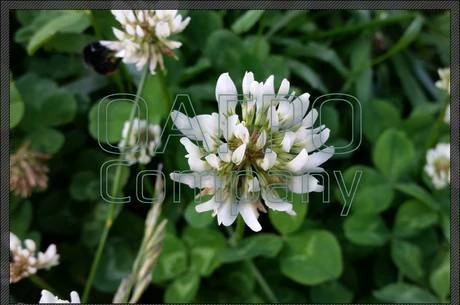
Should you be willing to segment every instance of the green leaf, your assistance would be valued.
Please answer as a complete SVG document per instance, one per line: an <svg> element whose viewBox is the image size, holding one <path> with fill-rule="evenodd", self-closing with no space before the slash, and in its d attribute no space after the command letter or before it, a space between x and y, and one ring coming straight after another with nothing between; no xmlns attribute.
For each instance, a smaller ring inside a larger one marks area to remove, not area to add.
<svg viewBox="0 0 460 305"><path fill-rule="evenodd" d="M252 28L257 22L260 19L264 12L263 10L249 10L242 15L233 23L231 27L232 31L236 33L237 34L241 34L246 32Z"/></svg>
<svg viewBox="0 0 460 305"><path fill-rule="evenodd" d="M23 116L24 112L24 104L21 96L14 82L10 80L10 111L10 115L9 128L11 129L13 128L19 123Z"/></svg>
<svg viewBox="0 0 460 305"><path fill-rule="evenodd" d="M15 208L10 211L11 215L10 220L10 231L17 235L18 237L23 238L28 231L32 220L32 203L29 201L22 201L17 204Z"/></svg>
<svg viewBox="0 0 460 305"><path fill-rule="evenodd" d="M305 65L298 61L291 60L287 62L287 63L292 73L300 78L313 88L318 90L323 93L326 93L328 90L323 82L321 78L313 69L306 65Z"/></svg>
<svg viewBox="0 0 460 305"><path fill-rule="evenodd" d="M287 237L286 240L287 245L281 256L281 270L284 275L297 282L306 285L315 285L336 279L341 275L343 269L342 256L340 246L334 235L324 230L309 230Z"/></svg>
<svg viewBox="0 0 460 305"><path fill-rule="evenodd" d="M46 51L51 50L57 52L78 54L82 54L84 47L89 44L93 42L99 40L95 36L78 33L58 33L52 37L46 42L45 47Z"/></svg>
<svg viewBox="0 0 460 305"><path fill-rule="evenodd" d="M409 46L419 35L424 21L423 17L420 15L416 15L416 16L409 26L407 27L405 31L401 37L386 53L374 60L373 64L377 64L393 56Z"/></svg>
<svg viewBox="0 0 460 305"><path fill-rule="evenodd" d="M129 246L126 240L113 239L115 240L109 240L104 250L97 273L94 279L94 285L98 290L109 293L114 293L119 285L122 279L126 277L131 271L132 265L134 261L136 253Z"/></svg>
<svg viewBox="0 0 460 305"><path fill-rule="evenodd" d="M378 139L382 132L386 129L400 125L401 119L400 114L397 108L393 106L391 102L382 100L374 100L364 105L363 110L363 130L364 134L369 141L374 142Z"/></svg>
<svg viewBox="0 0 460 305"><path fill-rule="evenodd" d="M77 106L76 100L72 94L66 90L58 87L56 83L48 79L42 78L34 74L27 74L18 79L17 86L22 95L25 106L24 118L21 122L20 126L26 130L30 130L44 126L55 126L65 124L71 122L76 114Z"/></svg>
<svg viewBox="0 0 460 305"><path fill-rule="evenodd" d="M439 210L439 206L437 201L433 198L431 194L429 193L424 189L418 185L414 183L400 183L395 186L397 190L402 192L418 200L423 203L429 208L435 210Z"/></svg>
<svg viewBox="0 0 460 305"><path fill-rule="evenodd" d="M47 22L41 27L37 29L35 33L31 37L27 46L27 52L31 55L43 45L43 44L57 33L59 32L72 33L79 33L88 27L90 23L87 13L84 11L65 11L59 16L55 18L51 19Z"/></svg>
<svg viewBox="0 0 460 305"><path fill-rule="evenodd" d="M108 212L111 207L107 202L100 201L95 203L93 209L86 219L82 226L81 233L81 243L89 248L95 248L99 242L99 238L102 233L105 224L106 218Z"/></svg>
<svg viewBox="0 0 460 305"><path fill-rule="evenodd" d="M351 303L353 299L353 292L338 281L333 281L310 287L310 298L313 303Z"/></svg>
<svg viewBox="0 0 460 305"><path fill-rule="evenodd" d="M413 145L409 138L404 133L392 129L388 129L379 138L375 146L373 153L373 160L376 166L385 176L394 181L408 175L413 168L415 155L415 150Z"/></svg>
<svg viewBox="0 0 460 305"><path fill-rule="evenodd" d="M348 70L345 66L340 58L337 54L334 49L330 48L326 45L314 42L309 42L303 49L301 54L306 57L314 58L328 63L334 67L342 76L346 76L348 74Z"/></svg>
<svg viewBox="0 0 460 305"><path fill-rule="evenodd" d="M380 216L376 215L367 215L353 214L352 216L347 216L344 222L344 227L345 235L348 239L354 243L361 245L372 246L382 246L388 240L389 236L389 232L385 224Z"/></svg>
<svg viewBox="0 0 460 305"><path fill-rule="evenodd" d="M260 233L258 234L244 239L239 243L237 247L228 249L222 252L221 258L222 262L226 263L235 262L260 256L269 257L273 257L277 255L281 249L283 243L281 237L274 234L266 233Z"/></svg>
<svg viewBox="0 0 460 305"><path fill-rule="evenodd" d="M227 242L222 233L213 229L199 229L187 227L183 235L183 239L187 244L190 250L190 271L194 272L206 277L212 274L221 264L220 259L221 250L227 247Z"/></svg>
<svg viewBox="0 0 460 305"><path fill-rule="evenodd" d="M410 69L408 61L406 61L402 55L398 54L393 57L391 61L395 69L397 75L400 81L404 91L404 94L411 103L413 107L427 102L428 100L423 90L423 88L417 80Z"/></svg>
<svg viewBox="0 0 460 305"><path fill-rule="evenodd" d="M347 190L345 191L350 192L355 175L358 171L362 171L362 175L356 190L355 196L351 202L351 209L354 214L362 214L366 215L373 214L377 214L388 209L390 207L394 197L394 192L391 186L382 175L372 168L365 166L357 165L351 167L344 172L344 180ZM345 190L338 189L338 197L341 202L344 203L344 195Z"/></svg>
<svg viewBox="0 0 460 305"><path fill-rule="evenodd" d="M212 67L211 63L209 59L204 57L201 57L194 65L186 68L183 72L181 82L185 81L193 79L193 78Z"/></svg>
<svg viewBox="0 0 460 305"><path fill-rule="evenodd" d="M171 234L167 234L164 239L161 253L153 272L152 279L155 283L158 283L175 278L176 277L186 271L188 266L188 260L187 249L183 242L179 239Z"/></svg>
<svg viewBox="0 0 460 305"><path fill-rule="evenodd" d="M348 73L348 70L345 66L340 58L335 51L335 50L327 46L327 45L315 42L311 42L306 45L298 42L298 40L290 39L280 39L276 41L286 47L286 53L292 57L313 58L327 63L333 66L337 71L341 75L345 77Z"/></svg>
<svg viewBox="0 0 460 305"><path fill-rule="evenodd" d="M122 129L124 124L129 118L133 103L126 100L118 100L112 101L105 99L93 105L89 113L89 131L92 136L103 143L116 143L120 141Z"/></svg>
<svg viewBox="0 0 460 305"><path fill-rule="evenodd" d="M270 45L265 38L261 36L253 35L254 36L249 36L245 38L244 42L244 46L248 53L255 55L261 60L265 59L269 56L270 52Z"/></svg>
<svg viewBox="0 0 460 305"><path fill-rule="evenodd" d="M416 200L407 201L400 206L396 214L394 229L395 234L400 237L411 237L417 234L422 230L431 226L438 222L438 214L427 206Z"/></svg>
<svg viewBox="0 0 460 305"><path fill-rule="evenodd" d="M229 71L231 76L239 75L243 70L241 66L241 59L243 47L243 43L240 38L233 33L227 30L218 30L213 32L208 38L204 50L204 54L210 59L213 66L217 71Z"/></svg>
<svg viewBox="0 0 460 305"><path fill-rule="evenodd" d="M198 228L203 228L208 226L216 220L212 217L212 211L199 213L195 211L195 205L193 202L189 204L188 205L185 210L184 216L187 222L191 227Z"/></svg>
<svg viewBox="0 0 460 305"><path fill-rule="evenodd" d="M355 94L359 101L364 105L368 103L372 95L372 70L370 66L371 61L372 43L371 35L368 33L363 34L353 43L351 53L350 63L352 71L361 69L358 75L354 79ZM363 123L367 121L364 119ZM367 67L362 69L361 67ZM363 131L366 131L365 127Z"/></svg>
<svg viewBox="0 0 460 305"><path fill-rule="evenodd" d="M193 50L199 50L200 52L212 33L216 32L218 30L222 29L223 25L222 16L217 11L213 11L189 10L188 13L192 21L186 28L183 33L187 41L183 44Z"/></svg>
<svg viewBox="0 0 460 305"><path fill-rule="evenodd" d="M144 88L140 96L146 101L147 113L146 117L153 122L158 123L169 114L170 108L169 101L171 97L163 90L164 81L163 76L162 77L159 72L153 75L148 74L145 81ZM141 105L141 109L146 108Z"/></svg>
<svg viewBox="0 0 460 305"><path fill-rule="evenodd" d="M355 214L376 214L384 211L388 209L393 201L393 197L394 193L390 185L386 184L370 186L364 187L363 185L357 192L354 203L352 209ZM367 179L364 175L361 179Z"/></svg>
<svg viewBox="0 0 460 305"><path fill-rule="evenodd" d="M448 297L450 293L450 255L448 250L442 256L441 260L435 266L431 272L429 280L430 280L430 284L432 288L436 293L442 302L446 302Z"/></svg>
<svg viewBox="0 0 460 305"><path fill-rule="evenodd" d="M50 126L55 126L62 125L68 123L72 121L76 113L77 105L76 101L72 94L63 89L57 91L43 102L41 112L41 120Z"/></svg>
<svg viewBox="0 0 460 305"><path fill-rule="evenodd" d="M415 285L404 283L393 283L373 292L373 295L379 300L384 302L401 303L436 303L439 301L431 293Z"/></svg>
<svg viewBox="0 0 460 305"><path fill-rule="evenodd" d="M447 214L441 214L440 219L440 223L443 234L447 241L450 243L451 234L450 233L450 213L445 213Z"/></svg>
<svg viewBox="0 0 460 305"><path fill-rule="evenodd" d="M72 178L70 186L70 193L73 198L78 201L91 200L97 200L100 195L100 183L98 175L91 171L82 171L75 174Z"/></svg>
<svg viewBox="0 0 460 305"><path fill-rule="evenodd" d="M39 128L34 130L26 136L31 141L31 146L35 149L44 153L53 154L57 153L60 150L64 143L65 139L64 135L59 131L55 129L51 128Z"/></svg>
<svg viewBox="0 0 460 305"><path fill-rule="evenodd" d="M299 229L304 221L307 211L308 205L304 202L306 201L302 202L302 195L298 194L293 194L293 208L296 213L296 216L292 216L282 212L271 210L269 210L269 217L271 222L277 231L284 235L293 233Z"/></svg>
<svg viewBox="0 0 460 305"><path fill-rule="evenodd" d="M189 273L176 278L171 284L169 284L165 291L164 300L165 303L189 303L193 301L198 290L200 285L200 278L197 274Z"/></svg>
<svg viewBox="0 0 460 305"><path fill-rule="evenodd" d="M420 249L416 246L407 241L397 240L393 240L391 247L391 256L395 264L400 270L404 274L411 279L415 281L420 280L424 274L424 270L422 266L422 253Z"/></svg>

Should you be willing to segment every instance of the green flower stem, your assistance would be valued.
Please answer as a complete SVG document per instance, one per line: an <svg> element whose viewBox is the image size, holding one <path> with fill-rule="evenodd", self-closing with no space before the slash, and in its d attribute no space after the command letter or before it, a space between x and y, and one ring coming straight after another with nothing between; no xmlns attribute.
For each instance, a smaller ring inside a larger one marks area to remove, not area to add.
<svg viewBox="0 0 460 305"><path fill-rule="evenodd" d="M278 301L274 293L267 282L264 277L259 270L252 260L247 260L245 262L255 277L258 283L266 295L268 299L271 303L278 303Z"/></svg>
<svg viewBox="0 0 460 305"><path fill-rule="evenodd" d="M93 260L87 282L86 282L82 298L82 304L87 302L94 278L96 274L98 266L100 262L107 239L108 235L113 223L115 212L117 205L118 204L112 203L107 213L104 229L101 235L96 252L95 256ZM145 82L148 72L148 68L146 65L141 74L141 78L138 86L136 96L132 108L129 119L130 124L128 130L128 139L131 135L133 118L134 119L136 114L137 104L144 87ZM111 194L114 196L119 193L120 189L121 175L121 165L117 165L115 174L114 179L111 190ZM124 155L122 152L119 157L119 161L124 161Z"/></svg>
<svg viewBox="0 0 460 305"><path fill-rule="evenodd" d="M252 260L253 259L248 259L243 262L248 266L252 273L255 277L259 285L266 295L267 299L272 303L278 303L276 296L266 280L263 275L259 270ZM236 234L232 229L231 227L225 227L230 236L229 237L229 243L232 247L236 247L238 242L235 235ZM237 223L237 228L238 226L238 221ZM244 226L243 229L244 231Z"/></svg>
<svg viewBox="0 0 460 305"><path fill-rule="evenodd" d="M449 94L446 98L446 102L444 102L444 106L439 115L437 119L431 129L428 135L425 145L426 150L427 150L434 146L438 140L440 131L442 127L442 125L446 124L444 121L445 113L447 108L450 104L450 96Z"/></svg>
<svg viewBox="0 0 460 305"><path fill-rule="evenodd" d="M165 100L161 102L164 102L169 112L168 115L169 116L172 109L171 109L173 105L169 89L167 85L166 75L165 73L162 69L158 69L156 73L159 79L161 86L162 94ZM163 161L165 165L165 169L169 169L174 168L173 163L173 159L168 157L163 159ZM169 172L165 172L165 174L169 175Z"/></svg>
<svg viewBox="0 0 460 305"><path fill-rule="evenodd" d="M149 182L144 180L144 182L143 184L149 193L150 196L153 196L155 192L153 187ZM139 169L140 171L144 171L146 168L144 164L139 164Z"/></svg>
<svg viewBox="0 0 460 305"><path fill-rule="evenodd" d="M35 274L34 274L29 277L29 278L32 283L36 286L42 289L48 290L50 292L54 294L56 294L55 290L43 279L37 275Z"/></svg>
<svg viewBox="0 0 460 305"><path fill-rule="evenodd" d="M170 96L170 93L167 84L165 72L161 69L158 69L158 71L156 73L160 81L161 85L162 93L166 101L167 106L171 111L172 103Z"/></svg>

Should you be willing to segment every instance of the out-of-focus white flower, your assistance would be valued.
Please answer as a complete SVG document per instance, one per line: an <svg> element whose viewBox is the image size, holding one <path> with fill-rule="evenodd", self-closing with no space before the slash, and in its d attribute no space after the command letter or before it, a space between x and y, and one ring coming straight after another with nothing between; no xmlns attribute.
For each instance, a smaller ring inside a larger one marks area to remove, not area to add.
<svg viewBox="0 0 460 305"><path fill-rule="evenodd" d="M450 124L450 105L448 105L445 111L444 117L443 121L447 124Z"/></svg>
<svg viewBox="0 0 460 305"><path fill-rule="evenodd" d="M450 67L446 67L448 68L438 69L438 73L440 78L435 84L437 87L444 90L450 95ZM445 111L444 120L445 124L450 124L450 105L448 105Z"/></svg>
<svg viewBox="0 0 460 305"><path fill-rule="evenodd" d="M54 295L50 292L46 290L42 290L41 293L41 297L39 301L39 303L51 304L52 303L69 303L69 301L60 299L56 296ZM73 291L69 294L71 299L70 303L80 303L80 298L78 293L74 291Z"/></svg>
<svg viewBox="0 0 460 305"><path fill-rule="evenodd" d="M120 24L123 30L113 28L113 32L118 41L101 41L102 44L116 52L116 56L121 58L126 63L134 63L139 70L147 64L150 71L153 75L158 64L164 70L163 58L163 54L167 55L174 56L173 50L181 46L180 42L169 39L169 36L183 31L190 21L190 17L184 18L175 10L112 10L112 13Z"/></svg>
<svg viewBox="0 0 460 305"><path fill-rule="evenodd" d="M448 68L438 69L438 73L440 78L435 84L438 88L445 90L446 90L449 95L450 95L450 67L446 67Z"/></svg>
<svg viewBox="0 0 460 305"><path fill-rule="evenodd" d="M216 85L216 96L219 112L190 118L180 112L174 111L172 117L174 124L186 136L180 140L187 151L188 162L192 173L171 173L171 180L186 184L190 187L202 189L201 194L212 195L210 200L196 206L197 212L213 211L213 216L217 215L218 223L229 227L240 213L247 225L254 231L261 231L261 226L258 221L259 211L267 212L265 207L290 214L295 215L292 204L282 199L274 189L276 184L295 193L322 192L324 187L310 174L324 171L319 166L333 156L334 151L332 147L320 149L329 137L330 130L324 126L312 128L319 113L314 109L308 112L309 102L309 94L305 93L297 97L290 90L289 80L284 79L276 93L273 76L268 77L265 82L256 82L252 72L246 72L243 79L242 88L243 96L238 103L237 89L228 73L221 74ZM236 113L237 103L241 105L241 116Z"/></svg>
<svg viewBox="0 0 460 305"><path fill-rule="evenodd" d="M36 253L36 246L34 240L27 239L22 242L15 234L10 232L10 283L15 283L24 278L36 273L40 269L48 269L59 264L59 256L56 251L56 247L53 243L48 247L45 253L41 252Z"/></svg>
<svg viewBox="0 0 460 305"><path fill-rule="evenodd" d="M450 184L450 143L439 143L435 148L428 150L426 157L426 164L424 169L427 174L432 180L433 185L437 189L442 189Z"/></svg>
<svg viewBox="0 0 460 305"><path fill-rule="evenodd" d="M135 118L132 122L131 132L129 131L131 121L125 121L122 133L122 138L118 145L121 151L124 155L127 162L131 165L136 163L145 164L149 163L151 159L155 154L155 150L161 143L161 127L158 125L149 123L148 121Z"/></svg>

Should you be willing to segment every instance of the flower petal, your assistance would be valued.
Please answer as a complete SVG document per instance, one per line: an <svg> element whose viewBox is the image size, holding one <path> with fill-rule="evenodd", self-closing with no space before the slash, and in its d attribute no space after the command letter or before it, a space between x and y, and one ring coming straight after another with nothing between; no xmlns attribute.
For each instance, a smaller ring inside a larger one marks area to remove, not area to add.
<svg viewBox="0 0 460 305"><path fill-rule="evenodd" d="M228 117L224 115L219 117L220 128L225 139L228 141L234 134L235 129L239 122L239 118L237 114L233 114L235 115L228 116Z"/></svg>
<svg viewBox="0 0 460 305"><path fill-rule="evenodd" d="M236 164L237 165L239 165L242 161L244 157L246 149L247 144L242 144L233 152L232 157L232 162Z"/></svg>
<svg viewBox="0 0 460 305"><path fill-rule="evenodd" d="M263 88L263 94L266 95L273 95L275 94L274 87L274 76L272 75L270 75L266 80L264 83Z"/></svg>
<svg viewBox="0 0 460 305"><path fill-rule="evenodd" d="M318 180L314 177L308 174L300 176L294 176L288 179L288 186L291 191L299 194L313 192L321 192L324 190L324 186L320 185L319 184Z"/></svg>
<svg viewBox="0 0 460 305"><path fill-rule="evenodd" d="M247 128L246 127L244 122L242 122L235 126L234 132L234 136L242 141L242 143L247 144L249 143L249 132Z"/></svg>
<svg viewBox="0 0 460 305"><path fill-rule="evenodd" d="M276 152L272 151L273 150L267 148L265 151L265 153L264 158L260 161L259 159L258 162L259 166L266 171L273 167L275 164L277 159L277 155Z"/></svg>
<svg viewBox="0 0 460 305"><path fill-rule="evenodd" d="M73 291L70 293L71 301L69 302L74 303L80 303L80 298L77 292L75 291Z"/></svg>
<svg viewBox="0 0 460 305"><path fill-rule="evenodd" d="M205 158L209 165L215 169L218 170L220 169L220 161L219 156L218 158L216 154L210 154L205 157Z"/></svg>
<svg viewBox="0 0 460 305"><path fill-rule="evenodd" d="M262 189L262 198L264 199L265 205L266 205L270 208L277 211L282 211L294 216L296 214L291 203L283 201L276 193L268 189Z"/></svg>
<svg viewBox="0 0 460 305"><path fill-rule="evenodd" d="M174 172L170 174L171 180L188 185L191 188L209 188L214 189L219 188L221 184L221 180L217 175L206 173L197 173L195 172L189 173Z"/></svg>
<svg viewBox="0 0 460 305"><path fill-rule="evenodd" d="M241 215L247 226L252 230L256 232L260 232L262 228L260 224L257 219L259 214L255 205L251 203L239 203L238 208L239 212Z"/></svg>
<svg viewBox="0 0 460 305"><path fill-rule="evenodd" d="M225 226L230 226L235 220L238 214L238 207L236 203L232 202L233 201L229 198L218 208L217 215L218 225L222 224Z"/></svg>
<svg viewBox="0 0 460 305"><path fill-rule="evenodd" d="M238 100L237 94L237 90L234 84L228 73L224 73L219 76L217 81L215 93L216 99L218 103L219 107L219 114L225 114L229 112L233 114L235 111L236 104Z"/></svg>
<svg viewBox="0 0 460 305"><path fill-rule="evenodd" d="M219 148L218 153L221 160L228 163L231 162L232 152L229 147L227 143L224 143L219 146Z"/></svg>
<svg viewBox="0 0 460 305"><path fill-rule="evenodd" d="M288 80L287 79L283 79L279 88L278 93L278 97L282 97L288 95L290 87L290 84Z"/></svg>
<svg viewBox="0 0 460 305"><path fill-rule="evenodd" d="M210 210L217 211L218 208L220 204L215 201L215 196L213 196L209 201L199 204L195 206L195 210L199 213L205 212Z"/></svg>
<svg viewBox="0 0 460 305"><path fill-rule="evenodd" d="M178 111L174 110L171 114L171 117L176 128L187 137L193 140L203 141L204 137L199 125L197 123L195 118L191 118L182 113Z"/></svg>
<svg viewBox="0 0 460 305"><path fill-rule="evenodd" d="M282 150L285 152L289 152L296 138L296 133L295 133L291 131L287 131L281 143Z"/></svg>
<svg viewBox="0 0 460 305"><path fill-rule="evenodd" d="M267 138L267 135L265 130L262 130L262 131L258 137L257 142L256 140L255 146L257 149L261 149L265 146Z"/></svg>
<svg viewBox="0 0 460 305"><path fill-rule="evenodd" d="M39 303L51 304L52 303L57 303L59 299L50 292L46 290L42 290L41 293L41 297L39 301Z"/></svg>
<svg viewBox="0 0 460 305"><path fill-rule="evenodd" d="M202 154L200 148L192 142L189 138L185 137L182 137L180 140L181 143L185 148L188 154L186 157L196 157L201 158L202 156Z"/></svg>
<svg viewBox="0 0 460 305"><path fill-rule="evenodd" d="M254 76L252 72L248 72L246 71L244 76L243 79L242 85L243 93L244 95L248 95L250 91L250 88L251 84L254 80Z"/></svg>
<svg viewBox="0 0 460 305"><path fill-rule="evenodd" d="M313 126L315 122L318 117L318 112L316 109L312 109L305 117L302 121L302 126L309 128Z"/></svg>
<svg viewBox="0 0 460 305"><path fill-rule="evenodd" d="M300 173L303 169L307 162L309 157L307 151L304 149L302 149L300 153L293 159L286 164L286 168L292 172L296 173Z"/></svg>
<svg viewBox="0 0 460 305"><path fill-rule="evenodd" d="M248 192L259 192L260 190L260 185L259 181L257 177L254 177L246 180L248 184Z"/></svg>
<svg viewBox="0 0 460 305"><path fill-rule="evenodd" d="M309 155L308 160L305 166L306 169L315 168L322 164L332 157L334 155L334 151L335 151L334 147L328 147L320 151Z"/></svg>

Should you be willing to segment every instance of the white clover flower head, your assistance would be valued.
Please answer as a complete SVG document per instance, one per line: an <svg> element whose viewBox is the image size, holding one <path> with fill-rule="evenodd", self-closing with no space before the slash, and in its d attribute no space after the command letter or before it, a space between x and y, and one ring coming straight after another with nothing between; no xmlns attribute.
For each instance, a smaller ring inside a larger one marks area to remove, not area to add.
<svg viewBox="0 0 460 305"><path fill-rule="evenodd" d="M440 78L440 80L436 81L435 85L439 88L445 90L450 96L450 67L446 67L448 68L438 69L438 74Z"/></svg>
<svg viewBox="0 0 460 305"><path fill-rule="evenodd" d="M39 303L51 304L52 303L68 303L70 302L66 300L62 300L50 292L46 290L42 290L41 293L41 297L39 301ZM71 299L70 303L80 303L80 298L78 293L74 291L73 291L69 294Z"/></svg>
<svg viewBox="0 0 460 305"><path fill-rule="evenodd" d="M101 41L101 44L116 52L115 56L121 58L127 64L134 63L139 71L144 65L148 65L150 72L154 74L158 64L164 70L163 55L174 56L173 50L181 46L180 42L169 39L169 36L183 31L190 21L190 17L184 18L174 10L111 10L112 13L120 24L122 29L113 28L113 32L118 41Z"/></svg>
<svg viewBox="0 0 460 305"><path fill-rule="evenodd" d="M201 194L212 195L211 199L196 206L197 212L213 211L219 225L230 226L239 214L253 231L261 231L261 226L258 221L259 211L266 212L266 207L295 216L292 204L282 199L270 185L285 185L293 193L323 192L323 188L312 174L324 171L319 166L333 156L334 148L330 147L319 149L329 137L330 130L324 126L312 128L319 113L314 109L307 113L309 105L309 94L305 93L297 97L290 90L289 80L283 79L279 89L275 92L273 76L268 77L265 82L256 82L252 72L246 72L243 79L242 88L243 95L239 104L237 88L227 72L219 76L216 86L216 99L218 103L219 112L190 118L178 111L172 112L172 118L175 125L185 136L180 141L186 149L188 162L191 172L185 173L171 173L171 179L187 185L192 188L201 188ZM235 112L237 104L241 105L241 116Z"/></svg>
<svg viewBox="0 0 460 305"><path fill-rule="evenodd" d="M146 120L135 118L132 122L131 131L130 128L131 121L125 121L122 131L122 138L118 145L122 153L124 153L125 159L130 165L137 163L144 164L149 163L154 155L157 148L161 143L161 128L159 125L150 123Z"/></svg>
<svg viewBox="0 0 460 305"><path fill-rule="evenodd" d="M59 264L59 256L56 251L56 247L53 243L48 247L45 253L41 252L36 253L36 245L33 240L27 239L22 242L15 234L10 232L10 283L15 283L24 278L36 273L40 269L48 269Z"/></svg>
<svg viewBox="0 0 460 305"><path fill-rule="evenodd" d="M438 143L435 148L428 150L426 157L426 164L424 169L427 174L432 180L433 185L436 189L440 189L444 188L450 184L450 143Z"/></svg>

